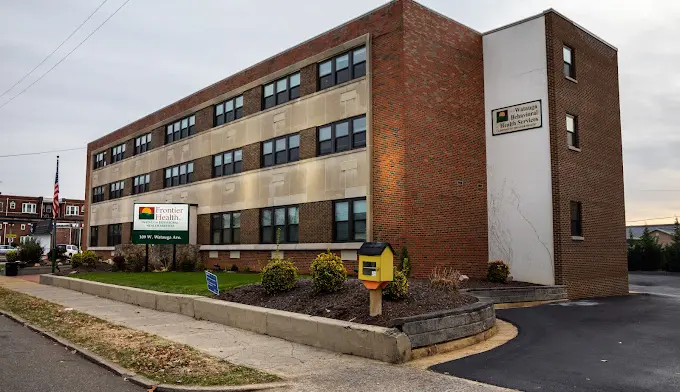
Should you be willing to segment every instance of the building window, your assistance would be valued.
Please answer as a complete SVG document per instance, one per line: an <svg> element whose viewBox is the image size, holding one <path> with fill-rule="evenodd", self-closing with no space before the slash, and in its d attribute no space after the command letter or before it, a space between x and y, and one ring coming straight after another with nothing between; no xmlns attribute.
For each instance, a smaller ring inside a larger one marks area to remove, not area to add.
<svg viewBox="0 0 680 392"><path fill-rule="evenodd" d="M267 109L300 97L300 73L298 72L269 84L263 86L263 109Z"/></svg>
<svg viewBox="0 0 680 392"><path fill-rule="evenodd" d="M13 201L12 200L9 204L9 208L13 210L16 208L16 203Z"/></svg>
<svg viewBox="0 0 680 392"><path fill-rule="evenodd" d="M94 169L97 169L106 166L106 152L102 152L95 155Z"/></svg>
<svg viewBox="0 0 680 392"><path fill-rule="evenodd" d="M242 172L243 168L242 154L242 150L239 149L219 154L213 156L213 177L217 177L229 175Z"/></svg>
<svg viewBox="0 0 680 392"><path fill-rule="evenodd" d="M26 230L26 226L25 224L21 224L21 231L25 231Z"/></svg>
<svg viewBox="0 0 680 392"><path fill-rule="evenodd" d="M317 149L318 155L324 155L367 146L366 145L366 117L364 115L354 118L341 121L331 124L323 126L318 129L318 145Z"/></svg>
<svg viewBox="0 0 680 392"><path fill-rule="evenodd" d="M94 247L98 246L98 231L99 227L97 226L91 226L90 229L89 246Z"/></svg>
<svg viewBox="0 0 680 392"><path fill-rule="evenodd" d="M567 46L563 46L564 68L564 75L571 78L575 79L574 53L573 49Z"/></svg>
<svg viewBox="0 0 680 392"><path fill-rule="evenodd" d="M121 160L124 159L125 152L126 148L125 144L121 144L116 146L111 149L111 162L112 164Z"/></svg>
<svg viewBox="0 0 680 392"><path fill-rule="evenodd" d="M165 143L170 143L187 137L195 134L195 115L191 115L166 126L166 130Z"/></svg>
<svg viewBox="0 0 680 392"><path fill-rule="evenodd" d="M583 237L582 226L582 207L580 202L570 201L571 219L571 235L574 237Z"/></svg>
<svg viewBox="0 0 680 392"><path fill-rule="evenodd" d="M333 237L336 242L360 241L362 242L366 240L366 198L357 199L343 200L334 202L334 216Z"/></svg>
<svg viewBox="0 0 680 392"><path fill-rule="evenodd" d="M133 185L132 192L133 194L137 194L147 192L149 191L150 175L151 174L145 174L147 175L142 175L134 177L133 180Z"/></svg>
<svg viewBox="0 0 680 392"><path fill-rule="evenodd" d="M151 149L151 145L152 135L153 134L149 133L136 138L135 139L135 155L140 154L147 151Z"/></svg>
<svg viewBox="0 0 680 392"><path fill-rule="evenodd" d="M222 244L240 244L240 212L230 212L226 213L211 214L211 244L217 245Z"/></svg>
<svg viewBox="0 0 680 392"><path fill-rule="evenodd" d="M299 150L300 138L299 134L295 134L273 139L262 143L262 161L263 167L268 167L289 162L294 162L299 160Z"/></svg>
<svg viewBox="0 0 680 392"><path fill-rule="evenodd" d="M109 200L119 198L123 196L124 185L124 181L119 181L117 182L111 183L110 185Z"/></svg>
<svg viewBox="0 0 680 392"><path fill-rule="evenodd" d="M83 204L80 208L81 210L81 214L84 214L85 210L85 206Z"/></svg>
<svg viewBox="0 0 680 392"><path fill-rule="evenodd" d="M107 242L107 246L114 246L122 244L122 224L108 224Z"/></svg>
<svg viewBox="0 0 680 392"><path fill-rule="evenodd" d="M34 203L23 203L22 206L22 213L32 213L32 214L36 213L36 204Z"/></svg>
<svg viewBox="0 0 680 392"><path fill-rule="evenodd" d="M52 208L51 205L45 205L44 208L44 212L48 214L52 212Z"/></svg>
<svg viewBox="0 0 680 392"><path fill-rule="evenodd" d="M299 210L299 206L288 206L286 207L277 207L261 209L261 243L275 243L277 232L280 228L280 236L279 241L282 243L298 243Z"/></svg>
<svg viewBox="0 0 680 392"><path fill-rule="evenodd" d="M366 47L361 47L342 54L318 64L319 86L319 90L331 87L365 75L366 73Z"/></svg>
<svg viewBox="0 0 680 392"><path fill-rule="evenodd" d="M579 148L579 141L578 124L577 117L572 115L567 114L566 119L567 137L568 145L574 147Z"/></svg>
<svg viewBox="0 0 680 392"><path fill-rule="evenodd" d="M191 183L193 180L193 176L194 166L193 162L187 163L165 169L165 182L164 187L169 187Z"/></svg>
<svg viewBox="0 0 680 392"><path fill-rule="evenodd" d="M95 203L104 201L104 196L105 188L104 186L101 186L93 188L92 199L92 203Z"/></svg>
<svg viewBox="0 0 680 392"><path fill-rule="evenodd" d="M79 215L79 207L77 206L66 206L66 215L69 216Z"/></svg>
<svg viewBox="0 0 680 392"><path fill-rule="evenodd" d="M25 244L27 242L30 237L28 236L21 236L20 238L20 242L21 244Z"/></svg>
<svg viewBox="0 0 680 392"><path fill-rule="evenodd" d="M215 106L215 111L214 126L218 126L241 118L243 117L243 96L238 96L238 97L228 100Z"/></svg>

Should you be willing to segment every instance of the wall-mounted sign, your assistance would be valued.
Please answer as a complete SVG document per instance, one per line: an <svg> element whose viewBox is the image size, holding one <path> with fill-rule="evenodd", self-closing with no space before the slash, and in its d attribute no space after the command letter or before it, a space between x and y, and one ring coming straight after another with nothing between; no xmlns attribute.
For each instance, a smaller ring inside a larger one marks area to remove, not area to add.
<svg viewBox="0 0 680 392"><path fill-rule="evenodd" d="M491 114L492 118L492 132L493 136L542 127L542 107L541 100L537 100L503 108L492 110Z"/></svg>
<svg viewBox="0 0 680 392"><path fill-rule="evenodd" d="M134 206L133 215L132 242L135 244L189 244L189 204L150 204L136 203Z"/></svg>

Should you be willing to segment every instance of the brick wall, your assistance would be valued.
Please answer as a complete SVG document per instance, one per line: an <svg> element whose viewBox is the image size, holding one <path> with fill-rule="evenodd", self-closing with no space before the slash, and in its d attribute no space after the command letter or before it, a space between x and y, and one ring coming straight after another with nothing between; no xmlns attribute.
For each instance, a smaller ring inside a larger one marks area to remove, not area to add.
<svg viewBox="0 0 680 392"><path fill-rule="evenodd" d="M318 69L316 64L310 64L300 70L300 97L315 93L317 91L318 81Z"/></svg>
<svg viewBox="0 0 680 392"><path fill-rule="evenodd" d="M317 156L317 128L309 128L304 130L300 131L300 159L302 160L312 158Z"/></svg>
<svg viewBox="0 0 680 392"><path fill-rule="evenodd" d="M217 251L217 258L211 258L209 251L200 251L202 261L208 268L212 268L217 263L221 268L228 269L234 264L242 271L244 267L248 266L251 271L260 271L271 257L271 251L240 251L240 258L230 258L230 251ZM291 258L298 269L300 274L308 274L310 265L319 253L324 252L323 250L315 251L282 251L283 258ZM356 266L356 262L343 261L349 275L354 275L354 269ZM333 252L339 255L340 251Z"/></svg>
<svg viewBox="0 0 680 392"><path fill-rule="evenodd" d="M618 78L617 52L556 14L548 12L546 19L548 70L548 85L550 117L551 162L553 181L553 222L555 250L555 271L557 284L567 284L570 298L593 296L623 295L628 292L623 173ZM582 206L584 242L572 240L570 229L570 201L580 201ZM566 140L566 117L567 113L578 116L581 152L569 150ZM577 83L567 80L563 73L563 44L574 49Z"/></svg>
<svg viewBox="0 0 680 392"><path fill-rule="evenodd" d="M214 106L210 105L205 108L200 110L195 113L196 119L195 128L195 132L198 133L213 128L214 118Z"/></svg>
<svg viewBox="0 0 680 392"><path fill-rule="evenodd" d="M328 243L332 242L332 230L333 220L332 201L322 201L320 202L306 203L300 204L299 215L300 224L299 225L299 238L301 243Z"/></svg>
<svg viewBox="0 0 680 392"><path fill-rule="evenodd" d="M256 244L260 243L260 215L258 209L251 209L249 210L245 210L241 212L241 244Z"/></svg>

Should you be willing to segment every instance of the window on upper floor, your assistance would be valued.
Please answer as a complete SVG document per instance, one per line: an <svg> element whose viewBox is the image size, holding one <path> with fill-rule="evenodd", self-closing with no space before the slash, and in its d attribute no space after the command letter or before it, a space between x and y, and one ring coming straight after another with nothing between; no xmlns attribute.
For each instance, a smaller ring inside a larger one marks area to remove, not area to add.
<svg viewBox="0 0 680 392"><path fill-rule="evenodd" d="M22 230L20 231L24 231L26 230L26 226L25 224L21 224L20 229Z"/></svg>
<svg viewBox="0 0 680 392"><path fill-rule="evenodd" d="M36 213L36 204L34 203L23 203L22 206L22 213L32 213L32 214Z"/></svg>
<svg viewBox="0 0 680 392"><path fill-rule="evenodd" d="M124 159L125 154L126 146L125 144L121 144L111 148L111 162L112 164L121 160Z"/></svg>
<svg viewBox="0 0 680 392"><path fill-rule="evenodd" d="M84 213L85 211L85 207L83 204L80 209L81 209L81 213Z"/></svg>
<svg viewBox="0 0 680 392"><path fill-rule="evenodd" d="M9 204L9 208L13 210L16 208L16 203L13 201L12 200Z"/></svg>
<svg viewBox="0 0 680 392"><path fill-rule="evenodd" d="M243 117L243 95L233 98L219 104L215 105L215 111L214 126L218 126L241 118Z"/></svg>
<svg viewBox="0 0 680 392"><path fill-rule="evenodd" d="M179 185L186 184L193 182L194 163L190 162L168 168L165 169L165 178L164 187L170 187Z"/></svg>
<svg viewBox="0 0 680 392"><path fill-rule="evenodd" d="M358 199L352 199L335 201L333 205L333 238L335 242L349 242L351 241L362 242L366 240L366 223L367 215L366 198L360 198Z"/></svg>
<svg viewBox="0 0 680 392"><path fill-rule="evenodd" d="M147 151L151 149L151 145L152 135L153 134L149 133L135 138L135 152L134 150L135 155L140 154Z"/></svg>
<svg viewBox="0 0 680 392"><path fill-rule="evenodd" d="M132 194L138 194L150 191L149 190L150 178L150 174L143 175L137 176L133 178L133 183Z"/></svg>
<svg viewBox="0 0 680 392"><path fill-rule="evenodd" d="M262 164L264 168L289 162L294 162L299 160L299 152L300 138L299 134L293 134L270 140L262 143Z"/></svg>
<svg viewBox="0 0 680 392"><path fill-rule="evenodd" d="M195 115L191 115L166 126L166 130L165 143L170 143L187 137L195 134Z"/></svg>
<svg viewBox="0 0 680 392"><path fill-rule="evenodd" d="M124 186L124 181L119 181L110 184L109 196L109 200L119 198L123 196Z"/></svg>
<svg viewBox="0 0 680 392"><path fill-rule="evenodd" d="M122 224L109 224L107 230L108 230L107 235L107 246L114 246L122 244Z"/></svg>
<svg viewBox="0 0 680 392"><path fill-rule="evenodd" d="M317 155L325 155L357 148L366 147L366 118L364 114L360 116L332 123L318 128L317 141L318 139Z"/></svg>
<svg viewBox="0 0 680 392"><path fill-rule="evenodd" d="M575 73L574 50L571 48L565 45L563 48L564 72L564 76L574 79L576 77Z"/></svg>
<svg viewBox="0 0 680 392"><path fill-rule="evenodd" d="M571 226L571 233L572 237L583 237L582 224L582 207L581 202L571 201L570 204Z"/></svg>
<svg viewBox="0 0 680 392"><path fill-rule="evenodd" d="M106 152L100 152L95 155L94 168L95 169L100 168L106 166Z"/></svg>
<svg viewBox="0 0 680 392"><path fill-rule="evenodd" d="M300 97L300 73L298 72L269 84L263 86L263 109L267 109Z"/></svg>
<svg viewBox="0 0 680 392"><path fill-rule="evenodd" d="M275 243L278 229L280 231L280 243L298 243L299 210L299 206L281 206L261 209L261 243Z"/></svg>
<svg viewBox="0 0 680 392"><path fill-rule="evenodd" d="M343 53L323 62L318 64L319 90L331 87L365 75L366 73L366 49L363 45L362 47Z"/></svg>
<svg viewBox="0 0 680 392"><path fill-rule="evenodd" d="M211 244L215 245L224 244L240 244L240 220L241 212L227 212L225 213L211 214Z"/></svg>
<svg viewBox="0 0 680 392"><path fill-rule="evenodd" d="M69 216L79 215L79 210L80 210L78 206L66 206L66 215Z"/></svg>
<svg viewBox="0 0 680 392"><path fill-rule="evenodd" d="M579 148L579 137L577 116L566 114L566 120L567 136L568 146Z"/></svg>
<svg viewBox="0 0 680 392"><path fill-rule="evenodd" d="M213 156L213 177L227 176L232 174L241 173L243 169L242 150L238 149L218 154Z"/></svg>
<svg viewBox="0 0 680 392"><path fill-rule="evenodd" d="M99 227L97 226L92 226L90 227L89 246L94 247L98 246Z"/></svg>
<svg viewBox="0 0 680 392"><path fill-rule="evenodd" d="M105 186L101 186L93 188L92 197L92 203L95 203L104 201L105 190Z"/></svg>

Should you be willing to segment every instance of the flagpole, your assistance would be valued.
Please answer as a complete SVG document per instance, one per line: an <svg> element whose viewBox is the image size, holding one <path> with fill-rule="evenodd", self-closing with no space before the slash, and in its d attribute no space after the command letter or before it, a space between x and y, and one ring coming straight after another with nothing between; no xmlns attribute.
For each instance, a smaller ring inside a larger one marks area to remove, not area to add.
<svg viewBox="0 0 680 392"><path fill-rule="evenodd" d="M51 273L54 274L56 266L56 225L56 218L58 211L54 210L55 202L54 197L58 197L58 193L55 192L53 196L52 233L52 250L51 248L52 260ZM58 183L59 156L57 156L57 167L55 183L55 188Z"/></svg>

